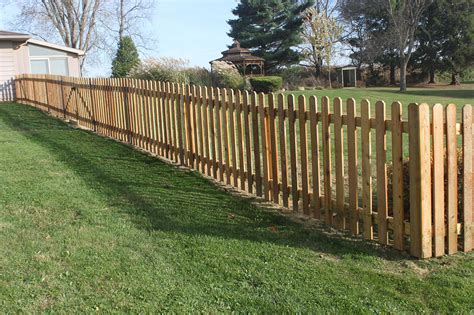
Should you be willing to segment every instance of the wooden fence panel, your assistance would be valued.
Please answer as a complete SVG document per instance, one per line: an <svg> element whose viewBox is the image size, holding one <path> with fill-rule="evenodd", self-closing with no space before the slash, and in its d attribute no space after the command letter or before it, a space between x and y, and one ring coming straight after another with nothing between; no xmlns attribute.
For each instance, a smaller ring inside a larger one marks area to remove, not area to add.
<svg viewBox="0 0 474 315"><path fill-rule="evenodd" d="M278 185L279 181L278 176L277 145L277 141L275 121L275 98L274 94L270 94L269 97L268 107L269 113L268 125L269 139L269 150L268 155L271 163L269 167L270 171L270 176L272 193L271 194L273 202L279 204L279 187Z"/></svg>
<svg viewBox="0 0 474 315"><path fill-rule="evenodd" d="M216 89L215 98L215 105L216 114L215 112L216 124L217 149L218 172L219 174L219 180L222 181L224 180L223 155L222 135L221 122L221 113L222 109L221 100L221 94L220 89Z"/></svg>
<svg viewBox="0 0 474 315"><path fill-rule="evenodd" d="M330 143L331 134L330 130L329 109L329 97L322 97L322 138L323 154L324 194L324 200L325 222L331 225L332 221L332 208L331 173L331 147Z"/></svg>
<svg viewBox="0 0 474 315"><path fill-rule="evenodd" d="M333 106L334 116L334 149L335 163L334 165L335 169L336 191L336 209L335 226L340 229L345 229L345 218L344 207L345 203L344 186L344 143L343 139L342 112L342 102L341 98L335 98Z"/></svg>
<svg viewBox="0 0 474 315"><path fill-rule="evenodd" d="M197 123L198 123L197 118L197 87L193 85L191 88L191 100L192 104L191 109L191 124L193 143L193 151L192 149L193 157L193 168L196 170L200 169L199 168L199 143Z"/></svg>
<svg viewBox="0 0 474 315"><path fill-rule="evenodd" d="M263 188L263 196L265 200L269 200L269 191L270 193L269 184L268 159L267 150L268 150L267 146L267 142L268 138L266 124L267 126L266 111L266 99L264 94L260 92L259 97L259 104L258 109L260 128L261 151L262 159L263 176L262 180Z"/></svg>
<svg viewBox="0 0 474 315"><path fill-rule="evenodd" d="M436 104L433 108L432 116L433 156L433 185L432 192L434 197L433 199L434 249L434 255L437 257L444 255L445 251L445 237L446 233L445 228L445 197L444 193L445 189L444 162L445 164L444 133L444 107L440 104Z"/></svg>
<svg viewBox="0 0 474 315"><path fill-rule="evenodd" d="M388 245L389 238L388 231L388 187L387 176L386 153L387 149L386 144L386 112L385 103L381 101L376 103L376 164L377 202L378 224L378 239L380 244Z"/></svg>
<svg viewBox="0 0 474 315"><path fill-rule="evenodd" d="M361 103L361 133L362 141L361 139L362 151L362 189L363 215L364 237L372 241L373 237L372 207L372 173L371 165L372 155L371 144L372 146L371 138L370 115L370 104L368 100L363 100Z"/></svg>
<svg viewBox="0 0 474 315"><path fill-rule="evenodd" d="M245 148L244 139L244 134L242 122L242 115L244 103L244 97L245 97L241 91L239 91L239 101L237 102L236 113L236 120L237 142L237 153L239 166L238 168L239 172L238 175L240 179L240 189L245 191L245 180L244 157L244 146Z"/></svg>
<svg viewBox="0 0 474 315"><path fill-rule="evenodd" d="M254 173L252 177L255 179L251 182L255 182L256 193L257 197L262 195L261 180L262 180L261 175L260 154L259 135L258 126L257 105L258 107L257 100L257 93L253 91L251 101L251 118L252 122L251 126L252 132L253 149Z"/></svg>
<svg viewBox="0 0 474 315"><path fill-rule="evenodd" d="M464 244L463 248L464 252L468 252L472 250L474 245L473 242L473 231L472 226L474 211L472 204L472 187L473 181L472 175L473 170L472 165L473 161L472 148L473 143L472 140L472 125L473 121L472 114L472 105L465 105L463 108L462 122L463 128L462 135L463 133L463 225L464 223L463 234Z"/></svg>
<svg viewBox="0 0 474 315"><path fill-rule="evenodd" d="M310 96L310 122L311 144L311 181L312 193L311 204L312 214L315 218L320 219L321 215L320 192L320 156L319 152L320 144L319 140L318 123L317 112L318 114L317 99L315 96Z"/></svg>
<svg viewBox="0 0 474 315"><path fill-rule="evenodd" d="M358 134L356 124L356 104L354 99L348 99L346 104L347 106L346 110L347 114L347 123L348 161L348 177L349 213L350 211L349 218L350 230L352 234L357 235L359 234L359 201L358 176L359 178L358 169Z"/></svg>
<svg viewBox="0 0 474 315"><path fill-rule="evenodd" d="M409 169L410 191L410 250L412 255L416 257L425 258L431 257L432 253L432 235L431 226L432 222L431 211L431 171L429 155L430 157L430 133L429 110L427 104L418 105L413 103L409 105L409 150L410 158Z"/></svg>
<svg viewBox="0 0 474 315"><path fill-rule="evenodd" d="M463 252L470 252L473 248L473 232L472 228L473 220L473 209L472 202L473 194L472 196L473 172L473 151L472 128L473 120L472 105L465 105L463 109L462 123L463 127L462 135L463 133L463 226L463 237L464 241L463 246Z"/></svg>
<svg viewBox="0 0 474 315"><path fill-rule="evenodd" d="M403 200L409 196L403 196L403 144L402 121L402 105L399 101L392 103L392 113L391 117L392 121L392 130L391 134L392 138L392 196L393 218L393 223L394 245L396 249L403 250L404 248L404 204Z"/></svg>
<svg viewBox="0 0 474 315"><path fill-rule="evenodd" d="M466 252L473 250L473 228L472 185L473 175L472 106L466 104L457 122L456 105L450 104L445 108L438 103L433 107L431 117L428 105L409 104L408 121L403 120L401 103L393 102L389 119L384 101L375 102L375 117L371 118L371 104L366 100L362 100L359 117L355 99L348 99L344 110L341 98L335 98L332 113L329 98L323 96L319 112L317 97L299 96L296 103L293 95L268 95L221 89L130 79L90 79L40 75L18 75L15 82L15 89L18 100L106 136L126 142L167 159L195 169L216 179L287 207L291 204L293 211L318 218L323 214L326 222L341 230L348 229L353 234L359 234L359 216L362 215L364 238L374 239L374 229L379 242L403 250L409 241L412 256L423 258L456 253L460 247ZM405 158L409 158L409 196L404 195L406 179ZM408 134L409 150L404 152L404 138ZM408 216L403 206L408 197L410 207ZM386 152L391 152L391 172L387 172L390 160ZM372 140L375 140L375 155L372 154ZM373 177L376 185L372 187Z"/></svg>
<svg viewBox="0 0 474 315"><path fill-rule="evenodd" d="M245 180L247 183L247 190L250 194L252 191L252 172L251 143L250 136L251 138L250 125L250 113L249 109L251 104L250 97L248 91L244 91L244 106L243 111L244 127L245 147L245 151L246 171Z"/></svg>
<svg viewBox="0 0 474 315"><path fill-rule="evenodd" d="M232 92L229 104L229 119L228 117L230 132L230 144L231 158L232 168L231 166L232 172L233 186L236 187L238 186L237 163L236 143L236 139L235 132L236 134L235 125L235 105L237 99L235 95L232 90Z"/></svg>
<svg viewBox="0 0 474 315"><path fill-rule="evenodd" d="M307 132L306 127L307 124L306 119L306 98L302 95L298 97L298 105L299 131L300 143L299 147L300 153L301 176L302 196L302 206L304 214L309 215L309 186L308 163L307 136Z"/></svg>
<svg viewBox="0 0 474 315"><path fill-rule="evenodd" d="M297 162L295 126L295 120L296 120L294 107L295 103L295 99L293 95L288 95L288 119L289 131L288 135L289 139L290 162L291 184L291 190L292 208L294 212L298 212L298 202L299 200L298 185Z"/></svg>
<svg viewBox="0 0 474 315"><path fill-rule="evenodd" d="M457 143L456 124L456 105L452 104L449 104L446 109L446 119L447 141L446 147L447 163L447 214L448 218L447 225L447 251L449 255L456 253L458 249L457 218L458 220L458 175Z"/></svg>
<svg viewBox="0 0 474 315"><path fill-rule="evenodd" d="M288 207L288 201L289 197L287 173L287 149L286 138L287 136L285 120L286 120L284 107L285 99L284 95L281 93L278 97L278 107L279 129L279 141L280 145L279 149L280 153L280 163L282 183L281 182L282 188L282 202L284 207Z"/></svg>
<svg viewBox="0 0 474 315"><path fill-rule="evenodd" d="M198 124L198 135L200 139L199 144L199 156L200 170L204 175L206 168L206 157L204 149L205 139L204 126L203 114L205 110L205 108L203 108L203 92L202 87L199 86L197 90L198 95L197 96L197 112L198 120L197 118ZM227 94L226 96L226 103L227 101Z"/></svg>

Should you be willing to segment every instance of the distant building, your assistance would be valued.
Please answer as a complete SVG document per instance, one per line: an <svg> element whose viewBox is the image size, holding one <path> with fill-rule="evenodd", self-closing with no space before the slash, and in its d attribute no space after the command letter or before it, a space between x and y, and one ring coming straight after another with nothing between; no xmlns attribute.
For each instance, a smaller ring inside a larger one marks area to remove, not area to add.
<svg viewBox="0 0 474 315"><path fill-rule="evenodd" d="M5 31L0 31L0 101L9 101L14 99L13 90L13 79L16 74L50 74L68 76L81 76L80 67L81 57L85 55L83 51L38 40L32 38L30 35Z"/></svg>

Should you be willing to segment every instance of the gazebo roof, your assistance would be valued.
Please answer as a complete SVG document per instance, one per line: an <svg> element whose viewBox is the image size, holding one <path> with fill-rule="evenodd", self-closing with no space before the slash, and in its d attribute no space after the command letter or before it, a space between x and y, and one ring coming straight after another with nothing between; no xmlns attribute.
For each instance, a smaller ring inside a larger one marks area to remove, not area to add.
<svg viewBox="0 0 474 315"><path fill-rule="evenodd" d="M235 39L234 43L230 49L222 52L223 57L220 58L213 61L228 61L233 63L256 62L260 63L261 62L265 62L263 58L251 55L251 54L250 50L241 47L240 42L236 41Z"/></svg>

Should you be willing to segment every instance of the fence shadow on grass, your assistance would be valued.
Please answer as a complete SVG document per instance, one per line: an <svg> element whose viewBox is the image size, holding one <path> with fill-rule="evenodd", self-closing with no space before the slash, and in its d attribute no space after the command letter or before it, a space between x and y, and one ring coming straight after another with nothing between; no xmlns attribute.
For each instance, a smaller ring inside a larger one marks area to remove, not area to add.
<svg viewBox="0 0 474 315"><path fill-rule="evenodd" d="M390 260L408 259L407 255L388 248L382 250L374 243L331 233L327 230L304 228L299 224L277 213L258 209L252 199L245 199L227 193L196 173L180 169L114 141L100 137L88 131L73 129L62 121L50 118L36 109L22 105L15 104L0 106L0 120L33 142L49 150L53 155L104 197L112 208L128 214L131 221L141 229L167 231L192 235L205 235L231 239L239 239L257 242L269 242L286 246L310 248L315 251L340 257L375 256Z"/></svg>

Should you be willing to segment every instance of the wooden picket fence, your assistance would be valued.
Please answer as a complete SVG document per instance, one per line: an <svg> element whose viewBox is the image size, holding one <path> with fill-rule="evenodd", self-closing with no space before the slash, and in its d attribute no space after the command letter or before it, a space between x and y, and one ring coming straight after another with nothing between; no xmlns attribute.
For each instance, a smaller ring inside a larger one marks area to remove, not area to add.
<svg viewBox="0 0 474 315"><path fill-rule="evenodd" d="M15 83L17 100L41 109L65 120L71 120L98 133L130 144L193 169L222 182L309 216L321 219L338 229L403 250L408 249L413 256L423 258L473 250L472 174L473 170L472 107L465 104L458 122L455 106L409 104L407 121L402 114L402 103L396 102L387 107L381 100L375 104L375 113L369 101L364 100L358 105L353 98L344 102L339 98L322 97L319 104L316 97L265 94L142 80L101 78L93 79L37 75L19 75Z"/></svg>

